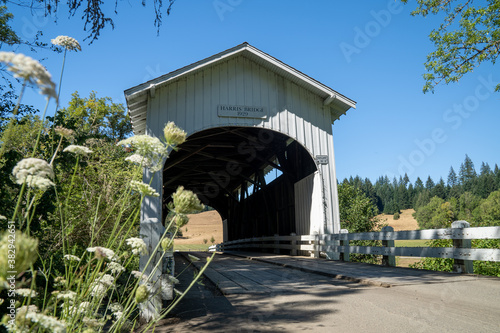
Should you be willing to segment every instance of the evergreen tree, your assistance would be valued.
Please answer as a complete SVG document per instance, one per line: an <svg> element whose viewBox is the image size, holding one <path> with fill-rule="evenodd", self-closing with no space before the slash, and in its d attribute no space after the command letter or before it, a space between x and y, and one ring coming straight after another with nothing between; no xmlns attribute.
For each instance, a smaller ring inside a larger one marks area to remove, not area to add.
<svg viewBox="0 0 500 333"><path fill-rule="evenodd" d="M420 177L417 177L416 182L415 180L415 185L414 187L417 192L419 192L424 189L424 185L422 179L421 181Z"/></svg>
<svg viewBox="0 0 500 333"><path fill-rule="evenodd" d="M450 167L450 169L447 181L449 187L451 188L457 185L458 185L458 179L456 174L453 168L454 167Z"/></svg>
<svg viewBox="0 0 500 333"><path fill-rule="evenodd" d="M474 184L473 184L477 177L477 175L472 160L468 157L467 153L464 161L461 165L459 173L459 177L460 183L464 188L464 191L471 191L472 189Z"/></svg>
<svg viewBox="0 0 500 333"><path fill-rule="evenodd" d="M429 176L431 175L429 175L427 180L425 184L425 188L430 191L434 188L435 184L431 177Z"/></svg>
<svg viewBox="0 0 500 333"><path fill-rule="evenodd" d="M435 185L431 191L431 195L432 197L436 196L442 199L446 199L446 189L444 180L441 178L439 182Z"/></svg>

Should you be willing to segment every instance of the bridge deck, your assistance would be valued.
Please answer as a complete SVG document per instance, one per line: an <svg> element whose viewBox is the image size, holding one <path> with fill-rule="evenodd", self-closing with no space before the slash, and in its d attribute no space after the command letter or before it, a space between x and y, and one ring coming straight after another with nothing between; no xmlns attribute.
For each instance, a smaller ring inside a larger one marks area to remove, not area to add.
<svg viewBox="0 0 500 333"><path fill-rule="evenodd" d="M267 292L271 289L280 288L280 284L274 284L277 277L286 271L288 275L293 274L291 270L280 271L278 267L287 268L347 281L382 287L388 287L417 284L463 282L490 278L483 276L430 271L396 267L389 267L360 263L344 262L304 257L251 252L224 252L229 255L218 255L217 259L210 265L205 274L224 294L233 294ZM256 271L249 260L261 262L274 265ZM204 258L210 255L206 253L197 254ZM244 258L248 260L239 260L235 258ZM201 266L202 262L195 265Z"/></svg>
<svg viewBox="0 0 500 333"><path fill-rule="evenodd" d="M224 295L203 288L209 288L209 284L198 285L188 293L174 313L179 321L174 325L163 325L154 332L300 332L304 331L319 332L500 332L500 279L467 275L457 275L398 268L389 268L353 263L345 263L302 257L295 257L257 253L238 253L238 256L218 253L206 272L206 276ZM182 292L191 281L192 273L179 276L182 283L176 287ZM210 254L204 253L193 253L203 258ZM193 264L199 267L206 262L202 260ZM187 265L180 264L176 267L182 271Z"/></svg>

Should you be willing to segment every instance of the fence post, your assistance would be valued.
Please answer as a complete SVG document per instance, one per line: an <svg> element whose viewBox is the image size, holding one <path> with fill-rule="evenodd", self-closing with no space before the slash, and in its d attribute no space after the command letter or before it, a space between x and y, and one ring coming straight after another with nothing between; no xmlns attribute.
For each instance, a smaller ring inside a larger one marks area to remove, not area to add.
<svg viewBox="0 0 500 333"><path fill-rule="evenodd" d="M471 260L454 259L453 272L458 273L466 273L473 274L473 261ZM466 248L472 248L471 240L461 239L453 239L453 249ZM451 226L451 228L456 229L461 229L470 227L470 224L466 221L454 221Z"/></svg>
<svg viewBox="0 0 500 333"><path fill-rule="evenodd" d="M298 242L296 240L292 240L291 243L292 247L291 252L290 252L292 256L297 256L297 252L298 252L296 247ZM296 236L296 233L292 233L289 235L293 236Z"/></svg>
<svg viewBox="0 0 500 333"><path fill-rule="evenodd" d="M349 246L349 240L347 239L345 240L340 240L340 246L343 246L345 249L343 253L340 253L340 260L348 262L350 261ZM341 229L340 232L340 234L348 234L348 230L346 229Z"/></svg>
<svg viewBox="0 0 500 333"><path fill-rule="evenodd" d="M320 253L319 249L320 247L320 243L319 234L314 234L315 241L314 239L313 243L313 247L314 249L312 253L311 252L311 257L318 258L320 257Z"/></svg>
<svg viewBox="0 0 500 333"><path fill-rule="evenodd" d="M385 266L396 266L395 257L396 256L390 255L384 255L382 259L382 265ZM382 240L382 246L385 247L394 247L394 240ZM394 231L393 227L389 226L386 226L381 229L382 233L387 233L392 232Z"/></svg>

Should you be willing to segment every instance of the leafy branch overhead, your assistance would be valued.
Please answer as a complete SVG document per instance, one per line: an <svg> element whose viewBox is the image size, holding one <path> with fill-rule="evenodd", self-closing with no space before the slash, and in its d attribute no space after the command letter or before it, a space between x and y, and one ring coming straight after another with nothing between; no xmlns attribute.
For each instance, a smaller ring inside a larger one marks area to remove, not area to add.
<svg viewBox="0 0 500 333"><path fill-rule="evenodd" d="M83 12L81 17L84 22L84 31L90 32L86 39L90 39L90 44L99 38L101 30L109 26L114 29L114 22L104 10L105 5L103 0L67 0L67 4L70 16L75 16L82 8ZM32 9L44 9L46 15L56 15L61 9L61 0L33 0L28 3L22 0L15 0L10 2L20 6L26 6ZM162 18L164 2L168 1L168 6L166 10L168 16L175 1L176 0L154 0L153 4L155 15L154 25L158 32L162 24ZM114 13L118 14L118 0L115 0L114 9ZM146 7L146 0L142 0L142 6Z"/></svg>
<svg viewBox="0 0 500 333"><path fill-rule="evenodd" d="M424 92L434 91L435 86L441 83L457 82L466 74L471 72L483 62L490 62L494 65L500 53L500 0L475 1L471 0L464 1L450 0L417 0L419 6L412 12L413 16L421 15L425 17L430 14L445 14L444 22L430 33L430 40L434 43L436 50L428 54L425 66L428 73L423 75L426 82L423 88ZM496 91L500 91L500 83L496 87ZM402 0L404 4L409 0Z"/></svg>

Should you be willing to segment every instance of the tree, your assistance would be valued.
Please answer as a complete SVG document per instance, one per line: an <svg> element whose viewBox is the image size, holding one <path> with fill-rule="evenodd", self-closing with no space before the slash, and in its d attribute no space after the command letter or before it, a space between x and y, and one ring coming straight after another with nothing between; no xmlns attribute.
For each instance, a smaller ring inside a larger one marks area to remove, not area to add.
<svg viewBox="0 0 500 333"><path fill-rule="evenodd" d="M368 197L360 190L347 183L343 183L338 186L339 206L340 220L342 227L348 229L351 233L372 231L376 223L375 216L376 208Z"/></svg>
<svg viewBox="0 0 500 333"><path fill-rule="evenodd" d="M472 187L473 187L473 183L477 176L474 166L474 164L467 154L466 154L464 162L461 164L459 172L459 179L460 183L464 188L465 191L471 191Z"/></svg>
<svg viewBox="0 0 500 333"><path fill-rule="evenodd" d="M448 176L447 180L447 184L449 187L453 187L457 185L458 185L458 181L457 176L453 168L454 167L450 167L449 175Z"/></svg>
<svg viewBox="0 0 500 333"><path fill-rule="evenodd" d="M427 181L426 179L425 188L430 191L431 190L434 188L435 184L431 177L430 176L429 174Z"/></svg>
<svg viewBox="0 0 500 333"><path fill-rule="evenodd" d="M444 14L445 18L443 23L429 34L430 40L435 44L435 50L428 55L425 66L428 73L423 75L426 82L423 88L424 93L429 91L433 92L436 85L443 83L457 82L466 74L471 72L483 62L490 62L494 64L500 52L500 22L499 18L500 0L475 1L471 0L464 1L450 0L417 0L419 6L412 12L413 16L421 15L425 17L430 14ZM500 91L500 83L496 87L496 91ZM404 4L409 0L402 0Z"/></svg>
<svg viewBox="0 0 500 333"><path fill-rule="evenodd" d="M20 43L20 39L8 23L13 17L12 13L7 12L7 6L0 6L0 46L4 43L9 44L7 45L12 45Z"/></svg>
<svg viewBox="0 0 500 333"><path fill-rule="evenodd" d="M114 30L114 22L104 10L104 1L85 0L73 0L67 2L70 17L74 17L76 13L81 13L81 17L84 21L83 30L89 32L87 39L90 39L90 43L98 39L102 29L111 26ZM43 9L46 15L53 15L56 19L61 7L64 8L61 4L61 0L33 0L27 2L20 0L9 2L19 6L29 7L32 10L39 9ZM155 14L154 26L156 27L158 33L163 21L164 5L167 0L154 0L153 3ZM175 0L168 0L168 4L165 14L169 15ZM114 13L117 14L118 0L115 0ZM142 6L146 7L146 0L142 0Z"/></svg>
<svg viewBox="0 0 500 333"><path fill-rule="evenodd" d="M82 136L86 139L90 137L99 138L105 138L114 141L123 139L132 133L131 123L123 105L114 103L109 97L97 97L96 92L91 92L88 98L81 98L77 92L74 92L68 107L59 110L55 120L55 125L61 125L67 128L74 130L77 138Z"/></svg>

